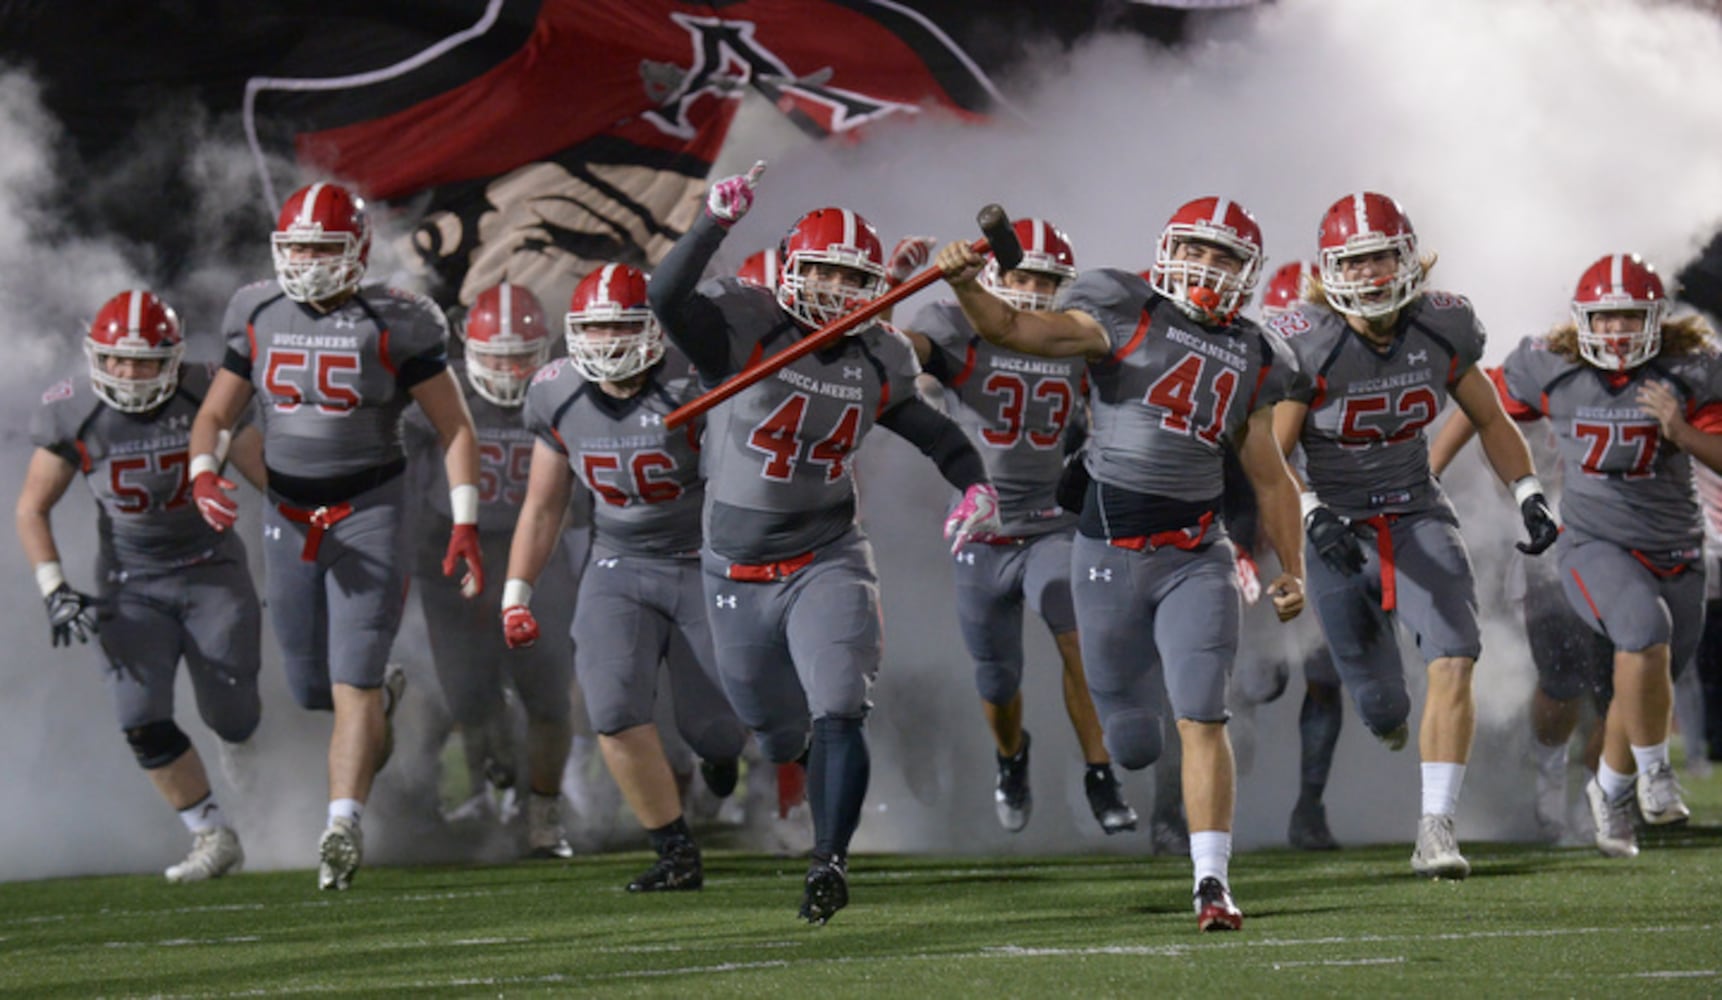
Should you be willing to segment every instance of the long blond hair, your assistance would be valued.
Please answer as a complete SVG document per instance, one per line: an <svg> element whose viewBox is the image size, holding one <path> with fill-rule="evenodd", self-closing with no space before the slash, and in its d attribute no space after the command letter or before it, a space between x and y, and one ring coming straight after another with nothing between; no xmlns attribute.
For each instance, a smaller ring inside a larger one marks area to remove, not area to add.
<svg viewBox="0 0 1722 1000"><path fill-rule="evenodd" d="M1716 349L1717 343L1707 322L1695 312L1668 317L1661 322L1660 345L1656 358L1670 358L1686 356ZM1543 335L1548 350L1570 361L1586 363L1579 351L1576 323L1570 319Z"/></svg>

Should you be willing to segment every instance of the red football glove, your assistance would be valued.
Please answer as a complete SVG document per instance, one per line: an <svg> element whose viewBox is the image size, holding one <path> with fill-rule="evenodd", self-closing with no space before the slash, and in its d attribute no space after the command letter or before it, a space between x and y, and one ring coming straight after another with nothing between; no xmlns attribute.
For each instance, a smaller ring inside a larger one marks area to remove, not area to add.
<svg viewBox="0 0 1722 1000"><path fill-rule="evenodd" d="M478 595L483 589L482 553L477 526L473 524L455 524L452 531L442 567L445 576L453 576L461 559L465 561L468 570L461 580L461 593L469 599Z"/></svg>
<svg viewBox="0 0 1722 1000"><path fill-rule="evenodd" d="M235 484L212 471L202 471L193 480L193 492L197 509L207 523L217 531L225 531L235 523L238 511L236 502L228 491L235 489Z"/></svg>
<svg viewBox="0 0 1722 1000"><path fill-rule="evenodd" d="M530 609L524 605L514 605L502 609L501 613L505 640L509 648L518 649L532 646L539 637L540 632L538 624Z"/></svg>

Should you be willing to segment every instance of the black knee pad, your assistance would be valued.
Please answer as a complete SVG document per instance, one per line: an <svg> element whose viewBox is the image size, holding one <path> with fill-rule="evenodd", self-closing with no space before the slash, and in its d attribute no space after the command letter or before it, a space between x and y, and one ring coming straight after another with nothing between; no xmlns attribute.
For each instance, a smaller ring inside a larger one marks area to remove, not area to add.
<svg viewBox="0 0 1722 1000"><path fill-rule="evenodd" d="M191 747L189 737L171 720L150 722L140 726L124 729L124 735L140 766L147 770L159 769L173 763Z"/></svg>
<svg viewBox="0 0 1722 1000"><path fill-rule="evenodd" d="M1372 732L1379 736L1390 733L1408 722L1410 708L1409 697L1404 685L1385 681L1372 681L1359 687L1355 696L1358 713Z"/></svg>
<svg viewBox="0 0 1722 1000"><path fill-rule="evenodd" d="M1105 745L1114 762L1128 770L1140 770L1153 764L1162 754L1164 741L1162 720L1156 713L1142 709L1131 709L1113 713L1102 720Z"/></svg>

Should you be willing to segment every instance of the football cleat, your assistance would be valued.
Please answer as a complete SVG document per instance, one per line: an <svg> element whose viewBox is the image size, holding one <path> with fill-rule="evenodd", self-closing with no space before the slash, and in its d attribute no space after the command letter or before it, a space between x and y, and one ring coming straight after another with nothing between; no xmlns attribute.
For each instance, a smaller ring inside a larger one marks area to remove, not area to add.
<svg viewBox="0 0 1722 1000"><path fill-rule="evenodd" d="M1632 813L1632 795L1622 796L1618 802L1610 802L1594 776L1585 785L1585 794L1596 829L1595 844L1602 856L1614 858L1629 858L1637 856L1638 848Z"/></svg>
<svg viewBox="0 0 1722 1000"><path fill-rule="evenodd" d="M1235 931L1241 929L1243 915L1233 901L1226 884L1216 877L1208 876L1201 880L1194 894L1194 906L1200 932L1217 931Z"/></svg>
<svg viewBox="0 0 1722 1000"><path fill-rule="evenodd" d="M529 793L527 802L528 854L531 858L550 859L566 859L572 857L574 852L565 837L560 815L560 796Z"/></svg>
<svg viewBox="0 0 1722 1000"><path fill-rule="evenodd" d="M1664 761L1641 773L1636 780L1637 800L1639 809L1646 823L1650 825L1667 825L1687 822L1690 818L1690 812L1683 800L1683 792L1671 764Z"/></svg>
<svg viewBox="0 0 1722 1000"><path fill-rule="evenodd" d="M1091 765L1086 770L1084 778L1085 791L1091 810L1107 835L1136 830L1139 818L1135 811L1123 801L1119 781L1110 765Z"/></svg>
<svg viewBox="0 0 1722 1000"><path fill-rule="evenodd" d="M402 700L407 681L406 673L399 666L391 666L383 684L384 733L373 774L380 772L387 764L392 756L395 741L392 721L392 717Z"/></svg>
<svg viewBox="0 0 1722 1000"><path fill-rule="evenodd" d="M1021 746L1014 756L997 755L997 774L995 790L995 807L998 820L1003 828L1010 832L1020 832L1026 825L1032 811L1032 797L1029 786L1029 758L1030 736L1026 730L1021 733Z"/></svg>
<svg viewBox="0 0 1722 1000"><path fill-rule="evenodd" d="M679 837L666 847L652 866L628 883L627 888L629 892L690 891L702 889L703 884L703 866L700 852L694 841Z"/></svg>
<svg viewBox="0 0 1722 1000"><path fill-rule="evenodd" d="M737 757L715 760L701 759L699 766L700 773L706 786L717 799L727 799L734 791L739 779L739 762Z"/></svg>
<svg viewBox="0 0 1722 1000"><path fill-rule="evenodd" d="M1431 878L1463 879L1469 875L1470 866L1459 850L1454 832L1454 821L1451 815L1426 814L1421 817L1417 839L1411 859L1411 866L1416 873Z"/></svg>
<svg viewBox="0 0 1722 1000"><path fill-rule="evenodd" d="M163 874L169 882L178 884L202 881L219 877L230 872L237 872L243 865L244 853L236 832L226 827L214 827L195 834L192 848L185 859L167 868Z"/></svg>
<svg viewBox="0 0 1722 1000"><path fill-rule="evenodd" d="M814 925L823 925L848 903L846 863L840 856L822 860L816 855L804 881L804 894L798 913L800 918Z"/></svg>
<svg viewBox="0 0 1722 1000"><path fill-rule="evenodd" d="M318 850L320 859L318 884L320 890L347 890L362 860L362 832L357 822L343 817L337 817L332 820L320 839Z"/></svg>
<svg viewBox="0 0 1722 1000"><path fill-rule="evenodd" d="M1340 846L1334 838L1328 825L1324 805L1320 800L1300 798L1293 809L1288 827L1288 842L1294 849L1306 851L1337 851Z"/></svg>
<svg viewBox="0 0 1722 1000"><path fill-rule="evenodd" d="M1190 849L1188 828L1181 809L1169 809L1151 816L1149 830L1150 854L1162 856L1188 857Z"/></svg>

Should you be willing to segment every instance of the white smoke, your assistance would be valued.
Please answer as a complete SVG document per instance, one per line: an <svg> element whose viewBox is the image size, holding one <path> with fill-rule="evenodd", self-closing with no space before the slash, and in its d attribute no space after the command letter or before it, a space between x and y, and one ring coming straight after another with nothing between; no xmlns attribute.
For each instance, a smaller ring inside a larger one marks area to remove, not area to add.
<svg viewBox="0 0 1722 1000"><path fill-rule="evenodd" d="M800 212L824 203L855 208L878 225L887 246L909 232L973 239L975 212L986 202L1053 220L1073 237L1080 266L1147 267L1163 221L1186 199L1217 193L1243 202L1263 226L1271 266L1314 254L1317 223L1330 202L1359 187L1396 196L1416 224L1424 248L1441 254L1432 285L1469 295L1492 335L1485 360L1498 363L1518 340L1560 321L1578 274L1598 255L1639 251L1672 276L1722 220L1722 112L1710 95L1722 92L1722 22L1689 6L1614 0L1556 4L1537 0L1285 0L1253 10L1193 19L1200 36L1175 52L1129 37L1097 38L1066 54L1046 52L1034 71L1004 83L1027 120L978 126L928 119L878 133L862 144L805 146L772 162L754 211L727 241L725 261L771 243ZM862 468L864 509L878 552L886 606L888 658L877 690L875 786L861 844L966 851L1096 845L1077 793L1054 791L1077 775L1075 746L1059 700L1055 657L1041 625L1028 623L1027 725L1034 731L1041 812L1023 837L1006 837L990 819L991 750L952 613L948 573L935 532L945 493L936 473L913 451L879 433ZM1476 677L1479 730L1460 826L1464 836L1528 834L1530 777L1518 762L1532 673L1516 616L1491 617ZM1376 745L1349 709L1328 798L1334 827L1341 840L1408 839L1417 807L1415 747L1392 757ZM1237 834L1241 846L1280 844L1298 779L1296 715L1301 683L1294 673L1292 690L1255 719L1256 767L1240 781ZM1466 524L1484 608L1495 608L1509 542L1522 536L1515 510L1474 455L1464 455L1446 479ZM1133 802L1146 816L1151 778L1126 780ZM736 167L775 150L742 146L725 152ZM941 293L937 287L896 310L900 321ZM1420 704L1422 669L1411 668L1411 690ZM907 790L932 786L924 804ZM1063 797L1077 809L1047 809Z"/></svg>

